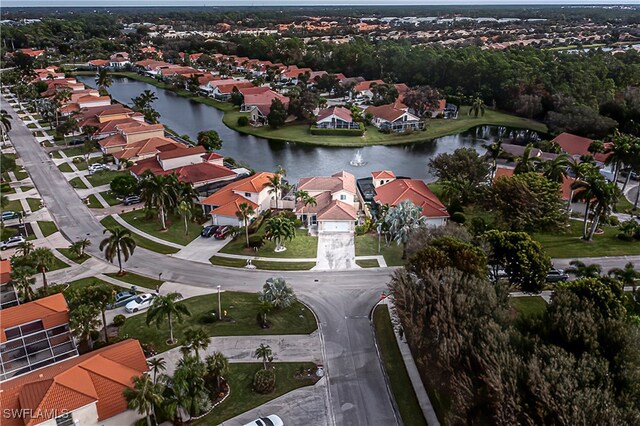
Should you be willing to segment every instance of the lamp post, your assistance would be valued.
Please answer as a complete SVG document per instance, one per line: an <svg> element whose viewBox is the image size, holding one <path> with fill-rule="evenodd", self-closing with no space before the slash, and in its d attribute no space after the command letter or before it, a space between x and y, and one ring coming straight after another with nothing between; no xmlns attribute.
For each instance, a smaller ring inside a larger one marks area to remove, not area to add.
<svg viewBox="0 0 640 426"><path fill-rule="evenodd" d="M218 292L218 313L219 319L222 319L221 302L221 286L219 285L217 286Z"/></svg>

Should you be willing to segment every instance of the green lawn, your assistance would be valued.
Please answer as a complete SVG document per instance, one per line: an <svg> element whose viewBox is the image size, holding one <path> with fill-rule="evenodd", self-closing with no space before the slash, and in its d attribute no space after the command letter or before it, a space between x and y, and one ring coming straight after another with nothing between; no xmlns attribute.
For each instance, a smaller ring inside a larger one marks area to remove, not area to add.
<svg viewBox="0 0 640 426"><path fill-rule="evenodd" d="M85 254L81 257L79 257L73 252L68 248L57 248L56 250L58 251L67 258L75 262L75 263L82 264L92 256Z"/></svg>
<svg viewBox="0 0 640 426"><path fill-rule="evenodd" d="M526 318L540 315L546 311L547 304L543 298L539 296L527 296L525 297L512 297L509 299L512 307L513 307L520 317Z"/></svg>
<svg viewBox="0 0 640 426"><path fill-rule="evenodd" d="M117 199L109 190L107 191L100 192L100 194L109 205L112 206L121 204L121 200Z"/></svg>
<svg viewBox="0 0 640 426"><path fill-rule="evenodd" d="M20 201L18 200L10 200L0 211L12 211L19 212L23 211L22 205Z"/></svg>
<svg viewBox="0 0 640 426"><path fill-rule="evenodd" d="M149 219L146 219L147 212L143 209L138 209L120 215L121 218L136 228L144 232L161 239L182 245L186 245L198 237L202 229L199 224L192 222L188 222L188 235L185 235L184 222L177 216L170 215L168 223L168 229L163 231L159 222L157 214L153 213Z"/></svg>
<svg viewBox="0 0 640 426"><path fill-rule="evenodd" d="M313 262L278 262L260 261L256 260L251 263L258 269L269 270L308 270L314 267L317 263ZM241 268L246 267L246 260L242 259L236 259L217 256L213 256L210 260L213 265Z"/></svg>
<svg viewBox="0 0 640 426"><path fill-rule="evenodd" d="M84 145L78 145L72 147L63 149L65 155L70 158L73 157L84 155Z"/></svg>
<svg viewBox="0 0 640 426"><path fill-rule="evenodd" d="M89 208L96 209L103 208L103 206L102 205L94 194L90 194L88 198L88 204L87 204Z"/></svg>
<svg viewBox="0 0 640 426"><path fill-rule="evenodd" d="M115 177L128 174L130 173L127 171L122 171L107 170L103 171L100 171L87 177L88 181L95 187L107 184L109 184Z"/></svg>
<svg viewBox="0 0 640 426"><path fill-rule="evenodd" d="M388 309L386 305L378 305L374 311L373 318L375 334L383 365L396 403L400 412L404 425L427 425L407 371L399 348L395 337L395 333L392 326Z"/></svg>
<svg viewBox="0 0 640 426"><path fill-rule="evenodd" d="M70 287L66 291L65 293L72 289L78 290L95 284L107 287L117 292L121 290L120 287L99 279L95 277L88 277L77 280L68 283Z"/></svg>
<svg viewBox="0 0 640 426"><path fill-rule="evenodd" d="M380 266L377 260L375 259L365 259L361 260L356 260L356 264L361 267L364 268L373 268L378 267Z"/></svg>
<svg viewBox="0 0 640 426"><path fill-rule="evenodd" d="M73 172L73 170L69 163L65 162L66 163L61 163L58 167L59 170L64 173L68 173Z"/></svg>
<svg viewBox="0 0 640 426"><path fill-rule="evenodd" d="M178 249L166 246L147 239L137 234L132 232L131 235L135 242L136 242L137 246L153 251L163 254L173 254L178 252ZM101 224L106 228L118 228L122 229L123 227L117 223L113 217L108 216L101 220Z"/></svg>
<svg viewBox="0 0 640 426"><path fill-rule="evenodd" d="M607 226L603 227L604 234L600 235L594 235L593 240L588 242L581 239L582 231L582 221L571 220L569 229L567 233L534 234L533 238L539 241L545 248L547 254L553 258L567 258L632 255L640 254L640 241L627 242L617 239L618 229L616 228Z"/></svg>
<svg viewBox="0 0 640 426"><path fill-rule="evenodd" d="M51 151L52 158L59 159L63 158L59 151L55 150L57 151Z"/></svg>
<svg viewBox="0 0 640 426"><path fill-rule="evenodd" d="M209 425L217 425L223 422L298 388L315 384L316 380L312 378L296 378L296 373L303 369L312 369L316 366L312 363L282 363L274 362L276 377L276 388L272 393L264 395L257 393L252 390L253 379L256 372L262 367L262 363L231 363L229 367L228 382L230 386L231 392L227 399L221 404L213 409L211 413L192 424L200 426Z"/></svg>
<svg viewBox="0 0 640 426"><path fill-rule="evenodd" d="M136 286L154 290L164 282L156 279L140 275L131 272L127 272L121 276L116 273L110 273L104 274L110 277Z"/></svg>
<svg viewBox="0 0 640 426"><path fill-rule="evenodd" d="M20 167L15 172L16 179L17 181L21 181L29 177L29 176L25 169Z"/></svg>
<svg viewBox="0 0 640 426"><path fill-rule="evenodd" d="M236 239L228 243L220 252L230 254L236 254L263 257L282 258L315 258L317 255L317 237L309 236L307 230L303 229L296 229L296 237L290 241L288 241L284 244L287 249L283 252L277 253L274 251L275 247L275 241L271 240L265 240L263 245L258 252L246 248L246 241L243 234L238 236ZM262 225L256 234L264 235L266 225Z"/></svg>
<svg viewBox="0 0 640 426"><path fill-rule="evenodd" d="M85 162L83 157L81 162L75 164L78 169L79 170L84 171L82 170L87 170L88 167L86 162ZM102 162L102 158L100 157L96 157L94 158L90 158L89 160L89 164L94 164Z"/></svg>
<svg viewBox="0 0 640 426"><path fill-rule="evenodd" d="M69 181L70 184L73 188L78 189L87 189L87 188L86 184L82 181L80 177L75 177Z"/></svg>
<svg viewBox="0 0 640 426"><path fill-rule="evenodd" d="M614 211L616 212L625 213L633 209L633 203L630 202L626 197L622 195L619 199L617 203L614 207Z"/></svg>
<svg viewBox="0 0 640 426"><path fill-rule="evenodd" d="M69 265L61 260L57 258L54 258L52 265L48 270L49 271L55 271L61 269L63 269L69 267Z"/></svg>
<svg viewBox="0 0 640 426"><path fill-rule="evenodd" d="M32 212L34 212L42 208L42 201L41 199L33 198L27 198L26 200Z"/></svg>
<svg viewBox="0 0 640 426"><path fill-rule="evenodd" d="M355 237L355 255L358 256L383 255L388 266L401 266L405 263L402 259L402 246L397 245L393 240L388 246L385 245L384 238L381 241L381 249L379 254L378 251L378 234L366 234Z"/></svg>
<svg viewBox="0 0 640 426"><path fill-rule="evenodd" d="M212 336L241 336L291 334L309 334L317 328L315 318L312 312L299 302L282 311L274 311L267 315L272 327L264 330L258 326L256 320L259 304L257 293L229 292L222 292L221 297L222 308L233 321L222 321L211 324L199 324ZM120 331L120 336L135 338L143 343L152 343L158 352L162 352L170 348L165 342L169 337L168 324L165 320L159 327L154 324L146 325L146 312L130 317ZM181 322L174 322L174 335L177 339L179 344L183 337L184 330L200 323L201 316L217 308L217 294L210 294L191 298L181 302L187 306L191 313L191 317L187 317Z"/></svg>
<svg viewBox="0 0 640 426"><path fill-rule="evenodd" d="M37 221L37 223L44 236L47 237L53 234L59 230L53 221Z"/></svg>

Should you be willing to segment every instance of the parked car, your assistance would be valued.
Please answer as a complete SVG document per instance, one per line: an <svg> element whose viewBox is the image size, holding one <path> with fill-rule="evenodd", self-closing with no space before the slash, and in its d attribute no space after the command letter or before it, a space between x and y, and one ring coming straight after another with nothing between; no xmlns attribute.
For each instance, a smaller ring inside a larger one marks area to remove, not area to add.
<svg viewBox="0 0 640 426"><path fill-rule="evenodd" d="M85 140L83 139L73 139L68 142L69 147L70 146L73 146L80 145L84 144Z"/></svg>
<svg viewBox="0 0 640 426"><path fill-rule="evenodd" d="M546 281L551 283L556 282L561 282L569 280L569 276L564 270L555 268L551 268L548 273L546 277Z"/></svg>
<svg viewBox="0 0 640 426"><path fill-rule="evenodd" d="M271 415L259 418L243 426L285 426L282 420L279 416L275 415Z"/></svg>
<svg viewBox="0 0 640 426"><path fill-rule="evenodd" d="M134 204L140 203L141 201L141 197L137 195L132 195L125 197L123 200L123 205L128 206Z"/></svg>
<svg viewBox="0 0 640 426"><path fill-rule="evenodd" d="M231 228L228 226L220 226L215 232L213 236L214 236L215 239L221 240L225 239Z"/></svg>
<svg viewBox="0 0 640 426"><path fill-rule="evenodd" d="M11 248L16 247L26 242L26 239L21 235L17 235L4 240L0 242L0 250L5 250Z"/></svg>
<svg viewBox="0 0 640 426"><path fill-rule="evenodd" d="M134 313L144 309L148 309L151 305L155 297L155 294L147 293L143 294L128 302L125 307L125 310L130 313Z"/></svg>
<svg viewBox="0 0 640 426"><path fill-rule="evenodd" d="M208 238L213 236L220 227L221 226L215 225L207 225L209 226L205 226L201 232L201 236L205 238Z"/></svg>
<svg viewBox="0 0 640 426"><path fill-rule="evenodd" d="M18 212L12 211L3 211L2 214L1 219L2 217L2 221L7 220L15 219L20 217L20 215Z"/></svg>
<svg viewBox="0 0 640 426"><path fill-rule="evenodd" d="M99 171L104 170L109 170L109 168L107 165L100 163L95 163L88 166L88 171L92 174Z"/></svg>
<svg viewBox="0 0 640 426"><path fill-rule="evenodd" d="M501 269L499 269L496 271L493 270L493 268L489 268L489 272L488 275L490 280L495 281L502 279L507 279L508 275L505 270Z"/></svg>
<svg viewBox="0 0 640 426"><path fill-rule="evenodd" d="M106 309L113 309L127 305L131 301L137 297L136 287L132 286L130 290L124 290L117 293L114 297L114 303L108 305Z"/></svg>

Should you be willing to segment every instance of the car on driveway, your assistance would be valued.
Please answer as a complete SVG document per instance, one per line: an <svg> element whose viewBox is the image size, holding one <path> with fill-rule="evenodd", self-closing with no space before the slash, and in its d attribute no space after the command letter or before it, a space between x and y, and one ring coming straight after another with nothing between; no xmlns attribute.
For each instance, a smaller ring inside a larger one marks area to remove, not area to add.
<svg viewBox="0 0 640 426"><path fill-rule="evenodd" d="M244 425L245 426L284 426L284 424L280 417L276 415L270 415L268 416L259 418L251 422Z"/></svg>
<svg viewBox="0 0 640 426"><path fill-rule="evenodd" d="M132 285L131 289L121 291L115 294L113 303L108 305L106 309L113 309L124 306L137 297L136 287Z"/></svg>
<svg viewBox="0 0 640 426"><path fill-rule="evenodd" d="M18 212L12 211L3 211L1 216L2 220L2 221L7 220L15 219L20 217L20 215Z"/></svg>
<svg viewBox="0 0 640 426"><path fill-rule="evenodd" d="M96 173L96 172L104 170L109 170L109 168L107 165L100 163L95 163L90 165L89 164L88 170L90 174Z"/></svg>
<svg viewBox="0 0 640 426"><path fill-rule="evenodd" d="M546 277L546 281L551 283L556 282L561 282L569 280L569 276L564 270L555 268L551 268L548 273Z"/></svg>
<svg viewBox="0 0 640 426"><path fill-rule="evenodd" d="M17 235L4 240L0 242L0 250L4 250L15 247L19 246L27 241L26 240L22 235Z"/></svg>
<svg viewBox="0 0 640 426"><path fill-rule="evenodd" d="M208 225L203 228L200 235L205 238L209 238L213 236L219 228L219 226L217 225Z"/></svg>
<svg viewBox="0 0 640 426"><path fill-rule="evenodd" d="M85 140L83 139L73 139L68 142L69 147L70 146L73 146L80 145L84 144Z"/></svg>
<svg viewBox="0 0 640 426"><path fill-rule="evenodd" d="M137 195L132 195L125 197L123 200L123 205L127 206L139 203L141 202L141 197Z"/></svg>
<svg viewBox="0 0 640 426"><path fill-rule="evenodd" d="M221 240L225 239L231 228L232 227L226 226L221 226L215 231L214 235L213 235L215 239Z"/></svg>
<svg viewBox="0 0 640 426"><path fill-rule="evenodd" d="M128 313L133 313L137 312L141 310L148 309L151 305L155 297L155 294L148 293L140 295L126 304L125 309Z"/></svg>

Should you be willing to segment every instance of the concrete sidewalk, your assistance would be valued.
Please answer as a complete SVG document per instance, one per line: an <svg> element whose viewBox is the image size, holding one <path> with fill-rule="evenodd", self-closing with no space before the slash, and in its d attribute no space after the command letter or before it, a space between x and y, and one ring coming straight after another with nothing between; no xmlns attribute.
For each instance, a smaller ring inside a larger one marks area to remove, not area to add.
<svg viewBox="0 0 640 426"><path fill-rule="evenodd" d="M168 246L174 248L181 249L185 248L182 245L165 240L161 239L149 234L144 232L137 228L131 225L123 219L117 214L111 216L121 225L132 232L154 242Z"/></svg>

